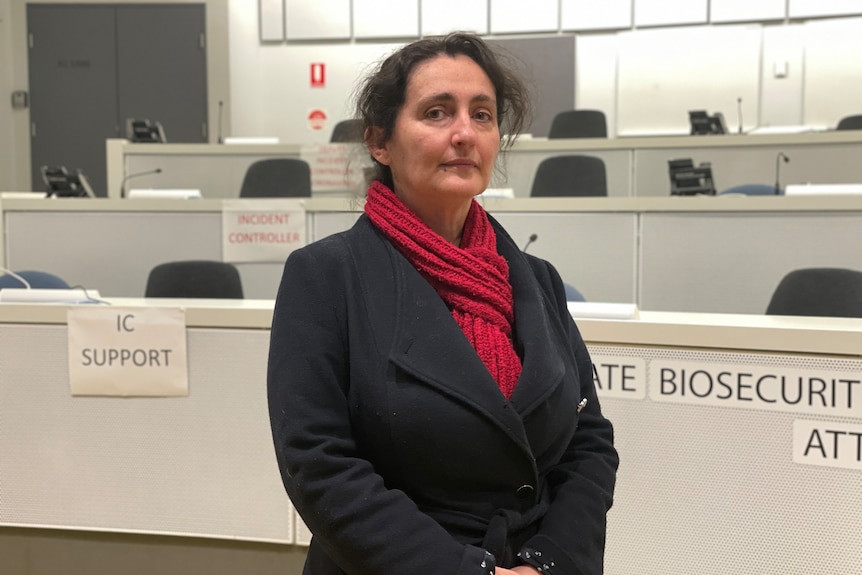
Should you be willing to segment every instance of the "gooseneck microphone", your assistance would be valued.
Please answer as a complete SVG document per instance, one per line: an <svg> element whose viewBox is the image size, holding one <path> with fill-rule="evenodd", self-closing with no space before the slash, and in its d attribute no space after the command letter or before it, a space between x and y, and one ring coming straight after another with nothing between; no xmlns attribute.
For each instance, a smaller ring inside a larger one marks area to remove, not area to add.
<svg viewBox="0 0 862 575"><path fill-rule="evenodd" d="M529 237L527 242L523 248L522 250L523 252L527 252L528 247L538 239L538 235L534 233L529 236Z"/></svg>
<svg viewBox="0 0 862 575"><path fill-rule="evenodd" d="M776 171L775 180L774 195L780 195L780 170L781 160L783 159L785 163L790 161L789 157L782 152L778 152L776 159Z"/></svg>
<svg viewBox="0 0 862 575"><path fill-rule="evenodd" d="M219 107L218 116L218 129L217 144L223 144L222 129L222 121L223 101L220 100L218 103Z"/></svg>
<svg viewBox="0 0 862 575"><path fill-rule="evenodd" d="M124 177L121 183L120 196L121 198L125 198L125 185L128 180L134 178L141 176L148 175L157 174L162 172L162 168L156 168L156 169L140 172L130 174Z"/></svg>
<svg viewBox="0 0 862 575"><path fill-rule="evenodd" d="M738 97L737 101L738 115L738 133L743 135L743 131L742 108L742 98Z"/></svg>

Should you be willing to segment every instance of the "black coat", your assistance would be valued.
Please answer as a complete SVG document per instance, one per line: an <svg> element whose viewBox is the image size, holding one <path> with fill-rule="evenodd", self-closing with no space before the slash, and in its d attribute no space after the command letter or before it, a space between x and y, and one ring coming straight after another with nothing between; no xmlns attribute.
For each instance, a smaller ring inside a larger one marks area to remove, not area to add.
<svg viewBox="0 0 862 575"><path fill-rule="evenodd" d="M553 562L552 575L602 574L607 510L611 507L617 461L611 424L601 414L586 346L566 309L563 284L551 264L522 252L493 219L499 253L508 261L514 296L514 342L524 366L511 400L506 400L438 294L363 214L352 229L314 243L293 253L287 260L273 318L268 377L268 399L276 454L288 495L314 535L304 573L314 575L485 575L482 561L488 549L503 567L518 564L514 556L525 544ZM586 406L578 415L577 404L586 397Z"/></svg>

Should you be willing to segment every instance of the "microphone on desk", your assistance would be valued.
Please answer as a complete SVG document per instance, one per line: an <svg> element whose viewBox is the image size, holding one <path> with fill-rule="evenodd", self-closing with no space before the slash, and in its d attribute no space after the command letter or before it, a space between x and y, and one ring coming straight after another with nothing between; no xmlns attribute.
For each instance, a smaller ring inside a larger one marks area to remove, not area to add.
<svg viewBox="0 0 862 575"><path fill-rule="evenodd" d="M527 242L523 248L522 251L526 253L529 246L537 240L538 238L537 234L533 233L529 237Z"/></svg>
<svg viewBox="0 0 862 575"><path fill-rule="evenodd" d="M223 144L222 129L222 119L223 101L220 100L218 103L219 107L218 116L218 127L217 144Z"/></svg>
<svg viewBox="0 0 862 575"><path fill-rule="evenodd" d="M738 133L743 135L743 131L742 108L742 98L738 97L737 101L738 115Z"/></svg>
<svg viewBox="0 0 862 575"><path fill-rule="evenodd" d="M125 197L125 185L128 180L137 177L147 175L157 174L162 172L162 168L156 168L156 169L140 172L130 174L124 177L121 183L120 197L123 198Z"/></svg>
<svg viewBox="0 0 862 575"><path fill-rule="evenodd" d="M776 158L776 177L775 182L774 195L780 195L780 170L781 160L782 158L786 164L790 161L789 157L782 152L779 152Z"/></svg>

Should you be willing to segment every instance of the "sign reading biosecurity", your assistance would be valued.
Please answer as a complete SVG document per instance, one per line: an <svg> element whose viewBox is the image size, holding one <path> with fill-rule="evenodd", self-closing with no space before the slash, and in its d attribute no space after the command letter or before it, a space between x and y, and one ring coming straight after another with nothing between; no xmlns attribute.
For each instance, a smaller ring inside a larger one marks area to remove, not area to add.
<svg viewBox="0 0 862 575"><path fill-rule="evenodd" d="M70 309L67 315L70 389L73 395L134 396L188 396L188 381L185 312L178 308L134 308L82 306Z"/></svg>
<svg viewBox="0 0 862 575"><path fill-rule="evenodd" d="M692 404L852 417L862 418L862 380L859 373L812 368L763 366L754 364L745 365L684 361L652 360L649 365L650 398L654 401Z"/></svg>
<svg viewBox="0 0 862 575"><path fill-rule="evenodd" d="M283 262L291 252L306 244L306 214L303 199L257 199L253 200L224 200L222 209L223 259L228 262Z"/></svg>

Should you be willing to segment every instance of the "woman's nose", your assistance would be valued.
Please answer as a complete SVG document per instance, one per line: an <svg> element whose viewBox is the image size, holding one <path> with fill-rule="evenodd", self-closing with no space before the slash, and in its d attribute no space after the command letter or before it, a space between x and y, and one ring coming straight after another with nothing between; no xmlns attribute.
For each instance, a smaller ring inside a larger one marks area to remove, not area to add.
<svg viewBox="0 0 862 575"><path fill-rule="evenodd" d="M469 113L459 113L453 123L452 142L456 145L460 145L471 144L475 142L476 131Z"/></svg>

